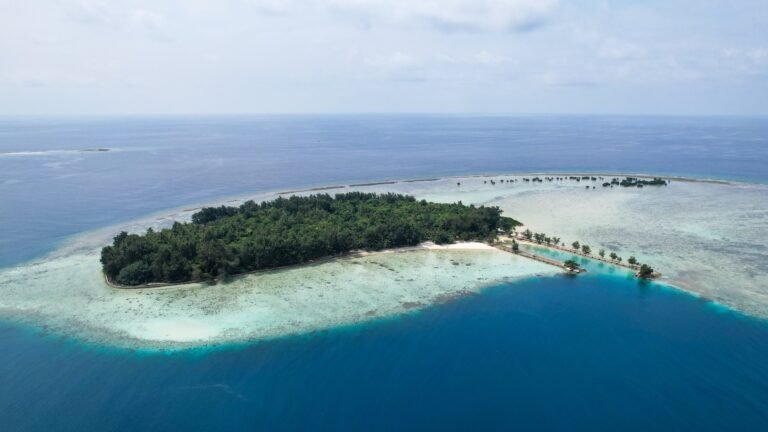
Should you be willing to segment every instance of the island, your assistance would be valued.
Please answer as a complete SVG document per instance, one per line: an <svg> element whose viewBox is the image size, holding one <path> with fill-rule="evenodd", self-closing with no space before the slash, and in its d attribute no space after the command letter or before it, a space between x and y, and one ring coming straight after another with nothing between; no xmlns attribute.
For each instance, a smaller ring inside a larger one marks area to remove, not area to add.
<svg viewBox="0 0 768 432"><path fill-rule="evenodd" d="M284 197L261 203L247 201L238 207L226 206L204 208L193 215L190 223L175 222L172 227L160 230L149 229L141 235L122 232L114 238L111 246L104 247L101 252L101 261L107 281L115 285L133 287L161 283L179 283L222 280L234 275L310 262L317 259L345 254L357 250L376 251L391 248L411 246L427 241L443 244L458 241L493 241L499 232L506 232L522 224L517 220L503 216L499 207L433 203L406 195L389 193L384 194L349 192L334 195L324 194Z"/></svg>

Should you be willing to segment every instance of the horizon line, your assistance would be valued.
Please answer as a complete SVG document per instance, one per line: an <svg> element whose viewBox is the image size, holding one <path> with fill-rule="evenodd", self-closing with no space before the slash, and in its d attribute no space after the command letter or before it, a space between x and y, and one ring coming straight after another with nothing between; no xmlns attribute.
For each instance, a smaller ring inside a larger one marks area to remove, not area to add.
<svg viewBox="0 0 768 432"><path fill-rule="evenodd" d="M305 117L309 116L318 117L390 116L409 117L431 116L436 117L666 117L670 118L697 117L705 118L710 117L724 117L745 118L768 117L768 113L599 113L549 112L399 112L344 112L231 112L209 113L86 113L54 113L40 114L28 113L14 114L0 113L0 119L33 119L58 118L65 119L84 118L99 119L122 118L184 118L247 117Z"/></svg>

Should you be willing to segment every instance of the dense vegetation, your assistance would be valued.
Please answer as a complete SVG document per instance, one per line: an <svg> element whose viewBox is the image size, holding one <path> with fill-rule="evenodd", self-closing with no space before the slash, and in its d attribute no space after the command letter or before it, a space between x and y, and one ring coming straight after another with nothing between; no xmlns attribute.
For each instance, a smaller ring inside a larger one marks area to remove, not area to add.
<svg viewBox="0 0 768 432"><path fill-rule="evenodd" d="M641 188L645 186L667 186L668 182L661 178L654 178L651 180L646 180L640 179L633 177L627 177L620 181L615 178L609 183L607 182L602 185L604 187L613 187L614 185L618 186L627 187L636 187Z"/></svg>
<svg viewBox="0 0 768 432"><path fill-rule="evenodd" d="M101 259L104 272L111 281L124 285L138 285L156 282L180 282L219 279L238 273L302 263L315 259L360 249L373 250L414 245L430 240L440 244L461 240L487 240L495 237L499 229L507 231L520 224L513 219L501 216L499 207L479 207L457 204L441 204L418 201L414 197L395 194L375 194L352 192L334 195L320 194L306 197L293 196L259 204L249 201L238 207L207 207L193 215L191 223L175 223L172 228L157 231L149 230L143 235L121 233L114 238L113 245L102 248Z"/></svg>

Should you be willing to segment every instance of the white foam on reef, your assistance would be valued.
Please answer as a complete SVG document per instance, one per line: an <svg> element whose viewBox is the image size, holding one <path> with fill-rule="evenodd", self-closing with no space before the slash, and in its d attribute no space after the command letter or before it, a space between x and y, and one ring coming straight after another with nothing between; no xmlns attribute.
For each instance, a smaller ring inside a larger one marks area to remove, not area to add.
<svg viewBox="0 0 768 432"><path fill-rule="evenodd" d="M130 224L102 229L79 235L40 261L0 270L0 313L58 333L96 342L138 348L195 346L242 341L305 332L407 312L505 280L557 273L555 268L472 243L440 247L428 244L412 249L335 260L326 263L256 274L213 286L194 284L169 288L124 290L110 288L102 280L98 252L119 231L141 232L148 227L163 228L177 221L186 221L200 206L191 206L153 215ZM625 259L631 254L662 271L666 282L746 312L768 318L768 186L756 185L673 181L668 187L608 188L584 189L585 182L504 183L497 181L522 177L508 176L448 178L426 182L402 182L322 190L305 190L295 194L335 193L353 190L406 193L429 201L497 205L532 229L561 237L566 244L576 240L590 244L593 249L617 250ZM256 195L226 198L210 205L236 205L247 199L272 200L280 193L264 193Z"/></svg>

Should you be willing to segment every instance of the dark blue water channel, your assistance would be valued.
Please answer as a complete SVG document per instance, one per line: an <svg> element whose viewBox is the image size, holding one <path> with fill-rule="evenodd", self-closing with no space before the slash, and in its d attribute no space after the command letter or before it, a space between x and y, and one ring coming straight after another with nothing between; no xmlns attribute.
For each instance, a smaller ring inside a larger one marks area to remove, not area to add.
<svg viewBox="0 0 768 432"><path fill-rule="evenodd" d="M768 325L718 308L680 292L621 276L604 274L576 277L536 278L490 288L479 295L466 297L400 318L234 348L160 354L133 353L90 347L8 326L2 328L3 348L0 352L0 421L6 430L396 430L764 430L768 423Z"/></svg>

